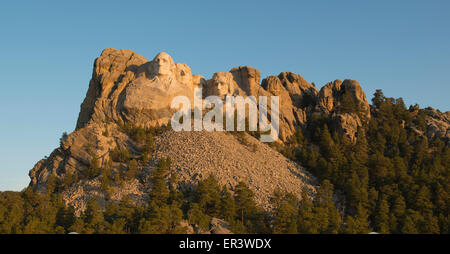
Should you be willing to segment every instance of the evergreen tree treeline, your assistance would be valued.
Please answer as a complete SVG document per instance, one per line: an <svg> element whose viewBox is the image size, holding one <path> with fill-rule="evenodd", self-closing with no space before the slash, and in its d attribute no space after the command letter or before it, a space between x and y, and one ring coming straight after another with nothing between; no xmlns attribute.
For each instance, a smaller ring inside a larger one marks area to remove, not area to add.
<svg viewBox="0 0 450 254"><path fill-rule="evenodd" d="M151 174L152 187L147 204L138 204L126 196L118 203L108 199L102 204L95 198L90 200L84 213L77 217L74 208L65 206L59 191L77 182L80 177L90 179L100 176L102 190L108 195L111 186L138 177L139 164L148 162L155 148L153 137L162 132L161 128L144 129L124 124L121 128L127 132L134 141L143 148L140 158L132 158L127 150L117 148L111 151L111 160L101 167L94 156L88 168L80 172L67 172L62 182L52 175L48 180L47 193L36 193L30 187L21 192L0 192L0 233L67 233L73 231L83 233L185 233L187 224L195 225L201 230L209 230L211 217L227 220L233 233L305 233L309 234L324 233L367 233L373 231L384 233L449 233L450 198L449 191L450 148L446 142L440 138L428 139L422 135L426 130L425 112L416 105L407 109L402 99L386 98L381 90L377 90L372 101L371 120L358 129L356 143L338 135L327 118L318 116L314 117L305 129L297 129L287 145L276 147L287 157L300 163L322 182L313 196L305 189L300 200L292 194L276 190L270 199L271 211L265 211L256 205L254 194L243 181L230 190L225 186L221 186L213 176L202 179L194 189L181 191L177 187L177 176L170 168L170 159L161 159ZM360 106L345 99L340 109L348 113L361 113ZM119 170L113 168L113 163L119 166ZM67 139L65 134L60 142Z"/></svg>
<svg viewBox="0 0 450 254"><path fill-rule="evenodd" d="M349 233L362 233L372 231L383 233L448 233L450 203L449 190L450 148L441 138L429 140L421 134L426 132L425 112L416 105L407 109L402 99L385 98L381 90L377 90L372 101L372 116L367 126L358 129L356 145L352 143L344 137L339 136L329 128L330 124L326 119L318 118L304 131L298 130L287 147L282 150L285 155L301 163L323 182L330 181L340 193L342 210L341 215L343 219L340 232Z"/></svg>

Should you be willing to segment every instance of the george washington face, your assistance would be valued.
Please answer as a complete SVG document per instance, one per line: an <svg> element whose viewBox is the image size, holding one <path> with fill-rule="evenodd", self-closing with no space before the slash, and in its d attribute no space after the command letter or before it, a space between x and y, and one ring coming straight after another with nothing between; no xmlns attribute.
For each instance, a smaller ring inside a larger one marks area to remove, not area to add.
<svg viewBox="0 0 450 254"><path fill-rule="evenodd" d="M175 66L171 56L164 52L160 52L153 60L153 73L159 76L163 76L170 75Z"/></svg>

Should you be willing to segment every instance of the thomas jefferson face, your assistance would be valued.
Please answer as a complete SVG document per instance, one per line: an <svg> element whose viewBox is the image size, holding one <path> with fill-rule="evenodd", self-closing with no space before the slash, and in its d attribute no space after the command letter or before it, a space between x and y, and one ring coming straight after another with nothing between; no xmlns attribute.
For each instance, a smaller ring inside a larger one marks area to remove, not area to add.
<svg viewBox="0 0 450 254"><path fill-rule="evenodd" d="M174 67L174 63L171 57L171 56L164 52L160 52L153 60L154 72L156 75L160 75L165 76L171 74L172 71Z"/></svg>

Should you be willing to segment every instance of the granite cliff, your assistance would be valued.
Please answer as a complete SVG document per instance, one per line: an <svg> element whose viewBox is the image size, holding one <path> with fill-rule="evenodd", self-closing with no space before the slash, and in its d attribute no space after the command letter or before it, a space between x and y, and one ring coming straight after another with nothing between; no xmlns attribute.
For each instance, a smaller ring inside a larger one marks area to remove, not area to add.
<svg viewBox="0 0 450 254"><path fill-rule="evenodd" d="M127 151L130 159L143 158L144 144L129 134L130 126L137 128L149 128L166 125L174 112L170 107L172 99L180 94L193 99L195 88L203 88L203 97L211 95L222 96L231 95L252 96L280 96L280 144L288 144L292 136L298 128L306 129L313 120L319 118L326 119L339 135L353 143L357 141L359 128L368 124L372 110L358 81L348 79L333 81L318 89L298 74L285 72L262 79L259 71L249 66L236 67L227 72L217 72L208 80L199 75L193 75L188 65L174 62L171 56L163 52L150 61L130 50L105 49L95 61L92 76L86 96L82 104L75 131L61 138L61 144L46 158L39 161L29 173L31 179L30 186L45 193L50 180L64 182L68 176L79 175L95 162L101 168L108 166L114 175L126 166L122 161L113 160L115 151ZM220 132L175 132L166 127L156 135L152 152L146 160L138 160L138 174L120 185L111 187L107 193L101 187L101 176L86 178L81 177L66 188L60 190L66 204L72 205L79 211L83 211L89 198L95 197L104 203L106 199L119 200L127 194L136 202L146 202L151 185L150 176L159 159L169 157L173 162L171 172L178 174L178 188L187 188L211 174L231 190L240 181L245 181L255 193L257 204L269 210L269 198L275 189L291 192L300 197L302 189L314 193L317 182L302 166L286 158L270 146L245 133L241 136ZM450 138L449 123L449 112L443 113L430 108L426 115L427 132L422 135L431 138L435 136Z"/></svg>

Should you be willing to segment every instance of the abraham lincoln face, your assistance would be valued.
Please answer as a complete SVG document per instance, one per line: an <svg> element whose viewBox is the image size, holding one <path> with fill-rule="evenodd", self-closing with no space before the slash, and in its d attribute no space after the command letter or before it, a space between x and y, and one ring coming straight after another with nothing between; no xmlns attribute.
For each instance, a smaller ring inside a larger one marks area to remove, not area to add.
<svg viewBox="0 0 450 254"><path fill-rule="evenodd" d="M232 74L230 73L216 73L213 77L212 81L212 85L213 93L217 95L231 95L235 91L236 87L233 81Z"/></svg>

